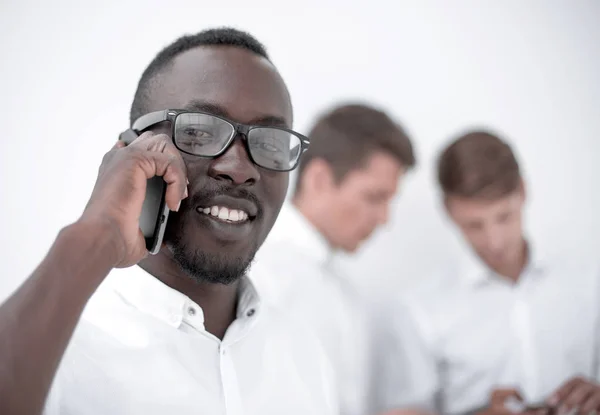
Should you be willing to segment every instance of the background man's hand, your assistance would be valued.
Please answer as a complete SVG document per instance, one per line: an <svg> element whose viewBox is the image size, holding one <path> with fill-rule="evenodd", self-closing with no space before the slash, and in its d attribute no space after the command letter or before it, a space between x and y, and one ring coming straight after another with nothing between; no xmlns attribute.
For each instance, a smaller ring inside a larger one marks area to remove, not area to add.
<svg viewBox="0 0 600 415"><path fill-rule="evenodd" d="M558 409L557 414L567 414L572 411L584 415L590 414L600 410L600 385L582 377L576 377L564 383L548 400L548 403Z"/></svg>
<svg viewBox="0 0 600 415"><path fill-rule="evenodd" d="M145 132L127 147L121 140L105 155L99 169L98 177L89 201L79 221L97 224L108 228L113 235L118 259L114 267L127 267L135 264L147 255L144 238L139 227L139 220L146 190L147 180L155 176L162 176L167 184L166 203L171 210L178 210L181 200L187 197L187 189L186 168L181 155L167 135Z"/></svg>
<svg viewBox="0 0 600 415"><path fill-rule="evenodd" d="M518 402L523 402L523 399L518 390L509 388L504 389L497 389L492 392L489 407L482 411L478 412L478 415L512 415L516 414L523 415L544 415L550 411L545 408L534 410L527 410L521 411L512 409L507 403L512 399Z"/></svg>
<svg viewBox="0 0 600 415"><path fill-rule="evenodd" d="M380 415L436 415L436 414L424 410L412 409L395 409L379 414Z"/></svg>

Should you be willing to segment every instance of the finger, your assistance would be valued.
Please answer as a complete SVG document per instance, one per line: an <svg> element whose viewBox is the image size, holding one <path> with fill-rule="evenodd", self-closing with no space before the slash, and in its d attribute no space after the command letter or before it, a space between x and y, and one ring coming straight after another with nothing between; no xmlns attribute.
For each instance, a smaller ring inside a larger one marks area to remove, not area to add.
<svg viewBox="0 0 600 415"><path fill-rule="evenodd" d="M553 406L557 406L561 404L564 400L579 384L583 383L583 378L577 377L570 380L560 387L548 400L548 404Z"/></svg>
<svg viewBox="0 0 600 415"><path fill-rule="evenodd" d="M146 131L141 134L126 147L140 147L144 141L146 141L151 138L155 136L156 135L158 135L152 131Z"/></svg>
<svg viewBox="0 0 600 415"><path fill-rule="evenodd" d="M141 228L138 233L138 246L142 246L143 247L142 258L140 258L140 260L145 259L149 254L148 250L146 248L145 238L141 230Z"/></svg>
<svg viewBox="0 0 600 415"><path fill-rule="evenodd" d="M144 154L153 161L154 169L146 172L146 177L150 178L154 176L162 176L167 185L166 194L165 199L170 210L178 211L181 202L187 195L187 187L186 168L179 154L175 155L162 153L148 152Z"/></svg>
<svg viewBox="0 0 600 415"><path fill-rule="evenodd" d="M187 197L187 190L185 174L182 170L169 166L163 178L167 184L166 196L165 196L167 204L171 210L178 211L180 207L181 201Z"/></svg>
<svg viewBox="0 0 600 415"><path fill-rule="evenodd" d="M174 154L180 154L169 135L162 133L157 134L151 131L146 131L136 138L129 146L135 149L139 149L148 151L159 152Z"/></svg>
<svg viewBox="0 0 600 415"><path fill-rule="evenodd" d="M566 404L568 408L573 408L577 407L581 408L585 401L587 401L593 394L596 388L594 385L587 383L581 383L578 387L574 388L570 394L564 399L564 403Z"/></svg>
<svg viewBox="0 0 600 415"><path fill-rule="evenodd" d="M138 138L143 138L139 141L134 141L129 147L138 153L141 166L146 174L147 179L157 176L162 176L167 185L166 196L166 201L169 208L174 211L178 211L181 200L185 199L188 195L187 184L189 184L187 177L186 166L180 153L173 144L168 136L164 134L149 134L142 137L145 133Z"/></svg>
<svg viewBox="0 0 600 415"><path fill-rule="evenodd" d="M584 415L592 414L592 412L600 410L600 391L598 387L594 387L593 392L584 400L580 406L581 410L580 412Z"/></svg>
<svg viewBox="0 0 600 415"><path fill-rule="evenodd" d="M140 136L141 140L133 148L138 148L144 151L163 153L172 155L179 160L178 161L185 170L185 164L179 150L175 146L171 138L166 134L155 134L151 132L147 132L151 134Z"/></svg>
<svg viewBox="0 0 600 415"><path fill-rule="evenodd" d="M507 388L505 389L498 389L494 390L491 397L491 401L492 407L504 407L507 399L511 398L515 399L519 401L523 401L522 397L519 391L513 388Z"/></svg>

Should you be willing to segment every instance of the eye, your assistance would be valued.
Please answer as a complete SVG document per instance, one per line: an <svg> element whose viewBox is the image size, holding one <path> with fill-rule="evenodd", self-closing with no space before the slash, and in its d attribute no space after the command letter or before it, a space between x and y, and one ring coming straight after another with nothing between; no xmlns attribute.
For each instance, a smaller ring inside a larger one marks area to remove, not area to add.
<svg viewBox="0 0 600 415"><path fill-rule="evenodd" d="M206 138L211 136L212 135L208 132L204 130L194 127L187 127L183 129L183 133L187 136L193 138Z"/></svg>
<svg viewBox="0 0 600 415"><path fill-rule="evenodd" d="M509 213L503 213L497 218L497 222L500 223L504 223L508 222L511 217L511 214Z"/></svg>
<svg viewBox="0 0 600 415"><path fill-rule="evenodd" d="M272 152L276 152L280 151L277 147L271 144L267 143L261 143L260 146L261 149L267 151Z"/></svg>
<svg viewBox="0 0 600 415"><path fill-rule="evenodd" d="M469 222L466 227L471 230L473 231L477 231L482 230L483 226L484 225L480 222Z"/></svg>
<svg viewBox="0 0 600 415"><path fill-rule="evenodd" d="M268 152L276 153L277 152L281 152L281 149L276 145L275 144L264 141L261 142L252 144L252 148Z"/></svg>

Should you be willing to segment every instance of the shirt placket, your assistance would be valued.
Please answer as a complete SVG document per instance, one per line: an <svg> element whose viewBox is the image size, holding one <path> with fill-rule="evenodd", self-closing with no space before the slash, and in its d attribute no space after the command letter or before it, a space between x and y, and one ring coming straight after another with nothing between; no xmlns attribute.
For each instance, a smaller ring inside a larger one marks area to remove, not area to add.
<svg viewBox="0 0 600 415"><path fill-rule="evenodd" d="M220 367L222 387L223 391L226 411L226 415L243 415L242 405L237 376L234 363L231 356L230 349L227 344L222 342L219 348Z"/></svg>
<svg viewBox="0 0 600 415"><path fill-rule="evenodd" d="M512 316L512 323L515 339L513 346L513 351L516 364L520 371L519 377L525 400L529 400L537 394L536 367L536 356L534 348L534 333L531 321L530 308L527 299L528 284L526 280L515 287L515 299Z"/></svg>
<svg viewBox="0 0 600 415"><path fill-rule="evenodd" d="M240 391L237 374L233 358L232 348L234 344L242 339L252 327L255 313L255 309L251 308L236 320L232 323L219 347L219 359L222 387L227 415L243 415L244 413Z"/></svg>

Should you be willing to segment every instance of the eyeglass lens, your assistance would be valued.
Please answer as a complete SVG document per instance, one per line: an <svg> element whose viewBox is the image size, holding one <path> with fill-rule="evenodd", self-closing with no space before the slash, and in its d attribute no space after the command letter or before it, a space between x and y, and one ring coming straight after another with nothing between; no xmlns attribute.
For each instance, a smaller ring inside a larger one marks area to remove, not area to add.
<svg viewBox="0 0 600 415"><path fill-rule="evenodd" d="M235 133L235 127L227 121L218 117L206 114L196 113L184 113L178 115L175 121L175 127L174 136L175 144L181 151L200 156L213 157L221 153L228 144ZM247 135L248 145L251 157L257 165L274 170L288 170L295 167L300 155L302 147L300 138L294 134L277 128L269 127L252 127Z"/></svg>

